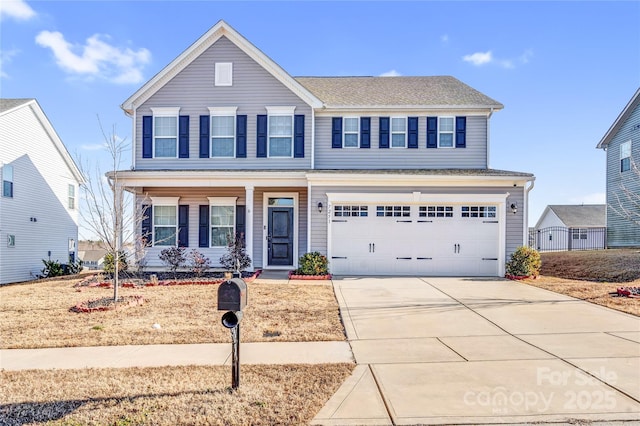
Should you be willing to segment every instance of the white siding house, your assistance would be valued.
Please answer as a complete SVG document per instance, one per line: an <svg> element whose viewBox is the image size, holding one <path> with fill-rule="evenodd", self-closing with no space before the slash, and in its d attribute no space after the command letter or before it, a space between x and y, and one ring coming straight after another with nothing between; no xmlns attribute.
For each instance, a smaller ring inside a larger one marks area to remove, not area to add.
<svg viewBox="0 0 640 426"><path fill-rule="evenodd" d="M76 258L78 233L78 202L79 186L83 181L82 176L45 114L35 99L0 99L0 169L2 184L0 195L0 285L33 279L43 269L42 259L56 260L64 264Z"/></svg>
<svg viewBox="0 0 640 426"><path fill-rule="evenodd" d="M546 251L592 250L606 248L606 232L605 205L548 205L543 212L534 228L531 240L537 250Z"/></svg>

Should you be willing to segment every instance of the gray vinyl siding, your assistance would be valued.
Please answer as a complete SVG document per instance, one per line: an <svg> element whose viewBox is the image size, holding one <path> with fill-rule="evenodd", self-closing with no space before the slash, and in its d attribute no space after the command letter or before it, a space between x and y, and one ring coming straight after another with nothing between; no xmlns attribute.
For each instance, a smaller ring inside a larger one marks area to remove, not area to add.
<svg viewBox="0 0 640 426"><path fill-rule="evenodd" d="M637 203L640 196L640 177L633 169L625 172L621 172L620 144L631 140L632 149L630 161L640 168L640 131L633 128L640 123L640 105L631 114L613 138L607 149L607 179L606 184L607 200L607 245L612 248L631 247L640 247L640 225L636 222L640 222L640 213L637 206L632 204L633 199ZM620 215L616 210L620 211L622 208L635 213L635 223L627 217ZM624 193L623 187L635 194L635 198Z"/></svg>
<svg viewBox="0 0 640 426"><path fill-rule="evenodd" d="M312 108L226 38L224 36L213 45L149 98L146 102L136 109L135 144L136 170L164 169L171 170L204 169L309 169L311 162ZM305 158L256 158L256 127L257 115L267 115L266 106L295 106L294 114L305 114ZM213 158L203 159L199 158L199 115L209 115L208 107L237 107L237 115L247 115L247 158ZM180 115L189 115L189 158L168 158L148 159L142 158L142 116L152 114L151 107L180 107ZM215 62L233 62L233 85L229 87L214 87Z"/></svg>
<svg viewBox="0 0 640 426"><path fill-rule="evenodd" d="M315 206L318 202L322 202L324 206L328 206L326 192L337 193L374 193L385 194L402 193L407 194L418 192L425 194L496 194L509 193L506 204L508 206L515 201L520 206L517 213L513 214L507 208L506 217L506 230L505 261L519 246L523 245L523 220L524 192L522 187L498 187L484 188L470 187L466 188L462 187L400 187L391 189L387 187L333 187L317 186L311 188L311 205ZM318 251L327 255L327 240L328 236L327 229L327 218L330 213L327 208L322 214L312 210L311 221L311 251Z"/></svg>
<svg viewBox="0 0 640 426"><path fill-rule="evenodd" d="M371 148L332 148L332 117L324 116L315 118L316 128L315 151L315 169L322 169L435 169L461 168L474 169L487 167L487 116L467 116L466 148L426 148L426 124L427 114L409 114L409 116L419 116L418 139L418 149L400 148L379 149L379 116L371 116ZM344 115L351 117L359 116L356 114ZM387 114L382 116L397 116L397 114ZM441 114L446 117L451 114Z"/></svg>
<svg viewBox="0 0 640 426"><path fill-rule="evenodd" d="M3 165L10 164L13 168L14 193L12 198L0 197L0 284L32 280L44 267L42 260L47 259L67 264L69 255L68 246L70 238L78 242L78 211L79 195L78 184L71 171L35 113L30 106L25 106L0 117L0 174ZM68 184L75 185L76 201L76 209L68 209ZM15 235L15 247L7 247L8 235Z"/></svg>

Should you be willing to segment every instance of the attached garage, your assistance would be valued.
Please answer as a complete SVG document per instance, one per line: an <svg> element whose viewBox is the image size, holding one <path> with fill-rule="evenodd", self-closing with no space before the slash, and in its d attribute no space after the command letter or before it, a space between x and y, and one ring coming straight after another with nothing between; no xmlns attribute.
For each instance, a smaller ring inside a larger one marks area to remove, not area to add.
<svg viewBox="0 0 640 426"><path fill-rule="evenodd" d="M339 275L407 275L430 276L497 276L503 274L505 246L505 201L507 194L488 195L469 194L452 196L419 194L335 194L327 194L329 199L328 250L332 273Z"/></svg>

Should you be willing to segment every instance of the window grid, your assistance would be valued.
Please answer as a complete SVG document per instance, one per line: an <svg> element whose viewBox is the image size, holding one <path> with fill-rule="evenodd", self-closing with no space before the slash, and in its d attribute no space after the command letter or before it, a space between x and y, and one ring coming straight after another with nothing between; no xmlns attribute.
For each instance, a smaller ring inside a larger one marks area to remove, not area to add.
<svg viewBox="0 0 640 426"><path fill-rule="evenodd" d="M453 206L419 206L419 217L428 217L432 218L437 217L443 218L442 217L450 218L453 217Z"/></svg>
<svg viewBox="0 0 640 426"><path fill-rule="evenodd" d="M496 218L496 206L462 206L461 211L461 217L466 218Z"/></svg>
<svg viewBox="0 0 640 426"><path fill-rule="evenodd" d="M581 239L582 240L586 240L587 238L587 229L586 229L574 228L576 229L572 229L572 239L575 240Z"/></svg>
<svg viewBox="0 0 640 426"><path fill-rule="evenodd" d="M359 119L352 117L344 118L343 145L346 148L355 148L359 147Z"/></svg>
<svg viewBox="0 0 640 426"><path fill-rule="evenodd" d="M69 184L68 187L68 208L73 210L74 208L75 210L75 187L73 184Z"/></svg>
<svg viewBox="0 0 640 426"><path fill-rule="evenodd" d="M438 133L438 146L445 148L454 147L454 117L439 117Z"/></svg>
<svg viewBox="0 0 640 426"><path fill-rule="evenodd" d="M406 117L391 117L391 148L405 148L406 146L407 121Z"/></svg>
<svg viewBox="0 0 640 426"><path fill-rule="evenodd" d="M154 157L162 157L175 158L177 157L178 125L178 116L154 116Z"/></svg>
<svg viewBox="0 0 640 426"><path fill-rule="evenodd" d="M210 216L211 226L210 235L211 233L210 243L210 247L224 247L228 245L228 238L233 237L235 228L235 206L231 205L226 206L211 206L211 211Z"/></svg>
<svg viewBox="0 0 640 426"><path fill-rule="evenodd" d="M334 217L368 217L368 206L334 206Z"/></svg>
<svg viewBox="0 0 640 426"><path fill-rule="evenodd" d="M410 206L392 206L386 205L388 206L377 206L376 211L376 217L410 217Z"/></svg>
<svg viewBox="0 0 640 426"><path fill-rule="evenodd" d="M177 238L177 206L153 206L153 213L154 237L154 246L176 246Z"/></svg>
<svg viewBox="0 0 640 426"><path fill-rule="evenodd" d="M293 157L293 115L270 115L268 118L269 122L268 126L269 140L269 157Z"/></svg>
<svg viewBox="0 0 640 426"><path fill-rule="evenodd" d="M211 157L231 158L235 157L235 116L211 116Z"/></svg>

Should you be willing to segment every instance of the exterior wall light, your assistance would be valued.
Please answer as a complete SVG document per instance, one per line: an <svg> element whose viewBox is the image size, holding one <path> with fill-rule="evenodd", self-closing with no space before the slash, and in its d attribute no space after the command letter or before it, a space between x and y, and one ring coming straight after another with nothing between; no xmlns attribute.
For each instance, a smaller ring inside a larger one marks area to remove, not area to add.
<svg viewBox="0 0 640 426"><path fill-rule="evenodd" d="M518 207L516 202L513 202L510 206L511 210L513 214L516 214L517 212Z"/></svg>
<svg viewBox="0 0 640 426"><path fill-rule="evenodd" d="M323 207L323 206L322 202L318 202L317 207L319 213L322 213Z"/></svg>

